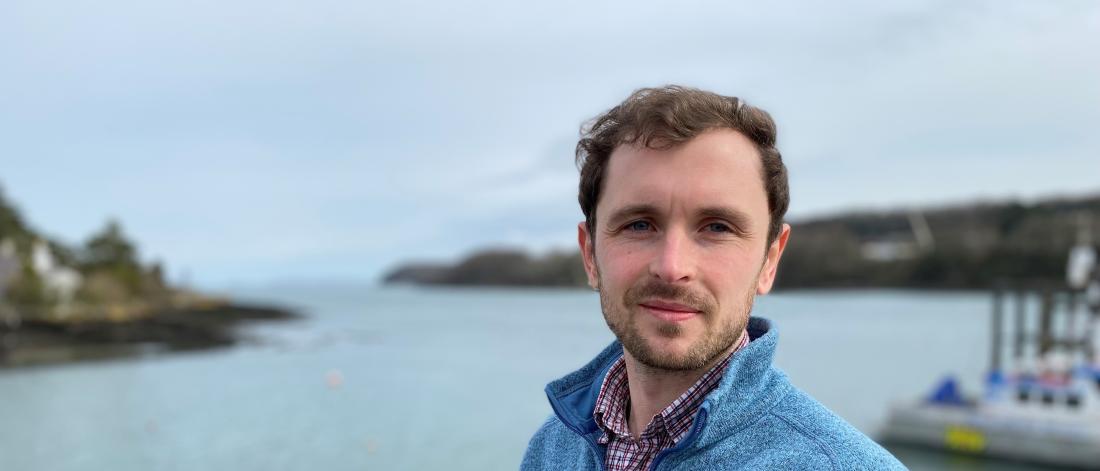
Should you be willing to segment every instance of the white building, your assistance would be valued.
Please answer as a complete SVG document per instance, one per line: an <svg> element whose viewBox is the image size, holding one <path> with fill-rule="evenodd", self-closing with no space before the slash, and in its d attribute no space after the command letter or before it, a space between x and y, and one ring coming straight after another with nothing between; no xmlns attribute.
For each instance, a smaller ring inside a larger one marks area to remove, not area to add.
<svg viewBox="0 0 1100 471"><path fill-rule="evenodd" d="M81 275L75 270L58 264L45 241L39 239L34 242L31 255L32 267L42 280L45 287L52 294L56 295L61 305L64 306L72 300L82 281Z"/></svg>

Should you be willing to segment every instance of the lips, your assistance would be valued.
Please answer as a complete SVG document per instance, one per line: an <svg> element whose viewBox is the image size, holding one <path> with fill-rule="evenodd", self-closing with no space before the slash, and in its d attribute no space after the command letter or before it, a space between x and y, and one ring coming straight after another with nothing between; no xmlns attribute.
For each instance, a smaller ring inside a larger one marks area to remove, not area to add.
<svg viewBox="0 0 1100 471"><path fill-rule="evenodd" d="M662 320L670 322L680 322L694 317L700 313L700 311L690 306L676 302L661 300L649 300L639 303L639 306L655 317Z"/></svg>

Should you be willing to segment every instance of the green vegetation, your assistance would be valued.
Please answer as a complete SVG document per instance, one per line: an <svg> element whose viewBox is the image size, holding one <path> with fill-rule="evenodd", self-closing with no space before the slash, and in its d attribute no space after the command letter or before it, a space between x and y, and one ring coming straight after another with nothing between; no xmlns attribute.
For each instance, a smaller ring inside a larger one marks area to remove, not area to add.
<svg viewBox="0 0 1100 471"><path fill-rule="evenodd" d="M142 266L137 259L137 252L133 244L127 240L118 222L111 219L101 231L90 237L79 253L78 267L85 280L78 294L78 298L92 303L121 302L144 300L159 304L166 303L170 292L164 281L160 265L155 263L148 266Z"/></svg>
<svg viewBox="0 0 1100 471"><path fill-rule="evenodd" d="M454 266L434 264L416 264L406 265L391 272L386 276L385 281L390 283L403 282L426 284L468 285L535 286L584 286L586 278L579 253L553 253L537 258L518 250L495 249L477 252Z"/></svg>
<svg viewBox="0 0 1100 471"><path fill-rule="evenodd" d="M177 351L228 346L236 343L235 325L256 321L293 319L296 314L274 307L242 306L170 286L164 280L162 267L157 263L141 264L135 244L128 239L119 223L112 220L80 246L70 247L37 233L27 225L19 212L0 195L0 367L20 366L136 355L155 345L162 351Z"/></svg>
<svg viewBox="0 0 1100 471"><path fill-rule="evenodd" d="M1091 226L1094 242L1100 239L1100 195L1073 199L1053 199L1030 204L1015 202L973 204L912 210L855 212L793 223L791 238L779 269L777 289L848 287L875 287L953 289L986 289L1001 279L1060 284L1065 276L1068 249L1076 242L1082 221ZM452 266L440 264L412 264L398 267L383 278L388 283L518 286L585 286L585 277L578 253L559 253L536 259L518 250L489 250L476 253ZM925 241L918 237L922 225L928 226Z"/></svg>
<svg viewBox="0 0 1100 471"><path fill-rule="evenodd" d="M780 267L779 286L789 288L874 286L961 289L985 289L1000 280L1010 280L1049 283L1063 283L1069 250L1076 241L1082 222L1091 225L1091 233L1100 236L1100 196L1084 198L1049 200L1029 205L1013 202L997 204L981 204L905 212L856 213L802 222L796 225L787 252ZM910 214L919 214L926 220L934 244L907 257L885 260L866 257L865 250L870 242L885 241L905 242L912 239Z"/></svg>
<svg viewBox="0 0 1100 471"><path fill-rule="evenodd" d="M71 247L36 232L27 225L19 211L0 193L0 244L7 245L7 253L0 252L0 264L7 265L8 276L0 278L0 303L18 312L23 319L58 317L63 309L66 317L83 318L101 316L110 311L129 317L147 314L150 309L167 305L175 293L164 283L161 266L154 264L147 266L140 264L134 244L127 239L119 223L113 220L107 222L102 230L92 235L81 247ZM35 250L38 245L44 247L55 273L43 273L35 267ZM64 277L74 280L73 292L55 288L46 280L47 276ZM67 272L59 276L55 272Z"/></svg>

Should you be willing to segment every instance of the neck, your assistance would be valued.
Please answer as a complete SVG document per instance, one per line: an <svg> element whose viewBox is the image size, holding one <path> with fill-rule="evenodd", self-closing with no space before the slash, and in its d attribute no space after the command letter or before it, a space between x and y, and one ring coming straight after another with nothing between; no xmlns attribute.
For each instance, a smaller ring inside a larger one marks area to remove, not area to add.
<svg viewBox="0 0 1100 471"><path fill-rule="evenodd" d="M741 341L739 337L733 344L702 367L691 370L666 370L645 365L637 361L629 352L624 350L624 356L628 382L630 401L630 409L628 417L628 427L632 436L637 439L656 415L685 392L707 372L733 351ZM748 335L744 331L741 336Z"/></svg>

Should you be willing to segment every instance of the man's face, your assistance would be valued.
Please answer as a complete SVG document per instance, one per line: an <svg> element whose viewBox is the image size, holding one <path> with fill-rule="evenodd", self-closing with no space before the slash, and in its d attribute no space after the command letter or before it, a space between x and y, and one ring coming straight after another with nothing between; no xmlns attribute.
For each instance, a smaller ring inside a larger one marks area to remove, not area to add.
<svg viewBox="0 0 1100 471"><path fill-rule="evenodd" d="M606 321L631 356L643 364L664 370L687 370L703 368L729 350L747 324L754 296L769 291L789 230L785 225L779 238L765 250L769 220L767 198L761 177L760 157L752 143L740 133L728 129L709 131L668 151L629 146L618 146L610 157L597 210L596 227L591 235L583 222L579 227L579 240L590 285L598 288Z"/></svg>

